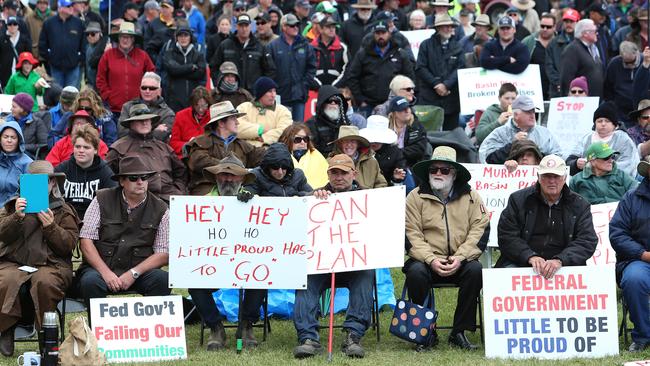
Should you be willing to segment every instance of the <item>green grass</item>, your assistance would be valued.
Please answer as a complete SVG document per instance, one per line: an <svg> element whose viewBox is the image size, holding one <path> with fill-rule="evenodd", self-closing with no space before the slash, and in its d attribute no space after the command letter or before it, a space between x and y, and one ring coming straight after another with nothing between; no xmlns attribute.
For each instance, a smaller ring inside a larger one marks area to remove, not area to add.
<svg viewBox="0 0 650 366"><path fill-rule="evenodd" d="M366 358L359 360L349 359L340 352L341 330L335 330L332 365L392 365L396 366L409 365L469 365L474 366L489 365L621 365L626 361L650 359L650 350L640 354L632 354L626 351L628 345L622 343L624 338L620 338L620 356L595 359L576 359L561 361L523 360L519 361L507 360L489 360L485 358L483 348L475 352L462 351L448 346L446 342L448 331L439 331L441 342L432 352L416 353L413 346L389 334L388 327L393 311L386 310L381 313L381 342L376 341L374 330L370 329L361 342L366 351ZM311 359L299 361L293 358L292 351L297 342L295 329L291 320L271 319L272 332L266 342L261 342L258 348L251 351L244 350L239 356L235 351L234 329L227 329L228 349L218 352L207 352L204 348L199 346L200 325L192 325L186 328L186 337L188 352L188 360L150 363L142 363L141 365L280 365L292 364L311 365L327 363L327 353ZM443 289L435 299L440 313L438 324L451 324L456 300L456 289ZM36 349L36 343L17 343L14 358L0 358L0 365L16 365L15 357L24 352ZM396 295L401 294L404 277L400 270L394 268L392 272ZM327 328L320 331L322 344L326 347L327 341ZM478 332L474 334L468 333L469 339L479 345L480 341ZM334 317L339 324L344 320L344 315ZM262 337L261 329L256 329L256 335L260 341ZM79 314L68 314L67 322ZM206 330L206 338L210 333Z"/></svg>

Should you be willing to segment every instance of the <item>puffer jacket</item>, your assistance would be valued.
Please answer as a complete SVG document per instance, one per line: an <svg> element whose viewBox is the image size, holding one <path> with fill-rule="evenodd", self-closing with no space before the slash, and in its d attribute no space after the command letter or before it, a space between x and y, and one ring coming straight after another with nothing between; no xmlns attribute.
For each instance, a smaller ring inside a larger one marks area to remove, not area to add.
<svg viewBox="0 0 650 366"><path fill-rule="evenodd" d="M273 143L267 150L259 167L252 170L256 177L255 181L245 187L249 191L260 196L282 197L305 196L312 194L312 187L308 184L304 173L299 169L295 169L291 155L286 145L279 143ZM289 168L282 180L278 181L270 175L270 166L281 166Z"/></svg>
<svg viewBox="0 0 650 366"><path fill-rule="evenodd" d="M168 77L166 82L165 97L170 108L176 113L180 110L189 106L189 98L193 90L198 86L205 85L206 71L206 64L203 47L200 43L191 43L184 51L177 42L173 42L165 51L163 59L163 67Z"/></svg>
<svg viewBox="0 0 650 366"><path fill-rule="evenodd" d="M316 113L306 122L311 134L311 140L315 148L326 157L332 150L334 146L329 144L338 138L339 128L343 125L351 125L347 115L348 106L341 92L336 88L330 85L325 85L320 88L316 104ZM333 96L338 96L343 101L342 106L341 116L338 121L332 121L324 115L323 111L325 102Z"/></svg>
<svg viewBox="0 0 650 366"><path fill-rule="evenodd" d="M14 129L19 137L18 146L18 151L7 153L0 149L0 203L4 204L8 200L15 195L19 187L19 175L27 172L27 167L33 161L25 152L25 144L21 129L18 123L14 121L5 121L0 127L0 136L5 129L10 128Z"/></svg>
<svg viewBox="0 0 650 366"><path fill-rule="evenodd" d="M292 116L290 110L284 106L276 103L273 108L266 108L261 106L256 100L255 102L246 102L239 105L236 110L246 115L239 118L238 138L245 140L255 146L269 145L277 142L283 131L293 123ZM258 141L259 137L264 141Z"/></svg>

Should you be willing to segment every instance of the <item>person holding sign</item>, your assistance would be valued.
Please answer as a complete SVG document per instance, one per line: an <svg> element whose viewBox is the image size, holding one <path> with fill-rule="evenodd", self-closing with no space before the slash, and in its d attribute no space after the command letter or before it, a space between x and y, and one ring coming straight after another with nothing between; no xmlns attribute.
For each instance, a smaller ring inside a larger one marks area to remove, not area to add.
<svg viewBox="0 0 650 366"><path fill-rule="evenodd" d="M650 307L648 301L648 297L650 293L650 224L650 164L650 160L646 159L637 166L638 173L644 178L637 189L627 192L620 201L609 227L609 235L612 247L616 252L617 263L616 268L617 278L629 309L630 318L634 324L632 335L633 342L629 347L629 352L641 352L650 345Z"/></svg>
<svg viewBox="0 0 650 366"><path fill-rule="evenodd" d="M464 331L475 331L476 299L479 295L482 287L481 273L482 266L478 260L483 250L479 249L479 243L489 223L489 215L482 202L480 195L473 191L468 183L471 178L469 171L456 161L456 152L452 147L440 146L435 149L431 159L416 164L413 168L414 175L421 181L419 187L410 192L406 199L406 230L408 259L403 268L409 295L413 302L423 305L431 286L438 283L453 283L459 286L458 298L454 316L453 327L448 340L449 344L467 350L473 350L478 348L465 337Z"/></svg>
<svg viewBox="0 0 650 366"><path fill-rule="evenodd" d="M0 351L3 356L12 356L14 351L14 330L22 315L34 310L25 309L26 304L32 303L35 310L36 329L40 329L44 312L55 311L57 304L63 297L72 280L72 252L76 245L79 234L79 220L74 209L65 203L58 188L66 177L63 173L55 173L53 167L49 162L41 160L30 163L28 170L29 174L40 174L47 175L47 186L31 187L21 185L21 198L15 197L4 204L4 208L0 212L0 266ZM25 213L30 198L26 198L33 190L42 191L47 190L49 202L48 209L35 213Z"/></svg>
<svg viewBox="0 0 650 366"><path fill-rule="evenodd" d="M598 240L594 228L589 202L578 194L572 191L565 184L567 176L565 161L555 155L547 155L540 163L538 173L538 183L511 194L506 207L501 215L498 226L498 240L501 256L496 263L496 267L523 267L532 266L535 272L549 280L563 266L571 266L586 265L586 261L594 254Z"/></svg>
<svg viewBox="0 0 650 366"><path fill-rule="evenodd" d="M260 196L281 197L306 196L311 194L313 190L308 183L304 173L299 169L295 169L293 163L291 155L286 145L279 143L275 143L270 145L265 154L259 167L254 168L252 171L256 178L254 182L246 185L246 189L252 193Z"/></svg>
<svg viewBox="0 0 650 366"><path fill-rule="evenodd" d="M4 121L0 120L0 158L0 204L3 204L17 193L19 185L19 176L27 171L28 165L33 161L25 152L25 144L21 128L17 121Z"/></svg>
<svg viewBox="0 0 650 366"><path fill-rule="evenodd" d="M80 247L83 257L83 262L76 275L81 296L88 306L89 298L103 298L109 293L117 293L133 290L145 296L165 296L171 294L168 285L168 273L160 268L168 264L168 240L169 224L167 204L148 190L148 181L156 172L147 167L139 155L127 155L119 161L119 172L113 175L112 179L119 182L119 186L98 191L85 212L83 228L80 233Z"/></svg>
<svg viewBox="0 0 650 366"><path fill-rule="evenodd" d="M374 278L374 270L362 270L359 271L336 273L336 285L347 287L349 291L349 304L343 327L346 334L342 346L343 353L350 357L363 358L366 354L360 342L371 322ZM308 275L307 290L295 290L294 321L300 345L295 348L293 352L295 358L305 358L314 356L322 352L318 331L319 325L317 317L319 313L319 300L322 293L329 287L331 274L315 274ZM314 196L319 199L325 200L333 193L353 191L362 189L355 179L357 173L354 161L347 154L338 154L328 159L328 173L329 183L324 187L314 190Z"/></svg>

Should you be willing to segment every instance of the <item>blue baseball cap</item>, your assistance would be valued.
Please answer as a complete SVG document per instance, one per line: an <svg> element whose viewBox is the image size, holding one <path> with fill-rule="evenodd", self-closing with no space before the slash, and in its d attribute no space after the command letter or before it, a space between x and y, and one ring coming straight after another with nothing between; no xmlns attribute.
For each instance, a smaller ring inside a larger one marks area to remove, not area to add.
<svg viewBox="0 0 650 366"><path fill-rule="evenodd" d="M73 5L73 2L70 0L59 0L58 3L58 7L69 7Z"/></svg>

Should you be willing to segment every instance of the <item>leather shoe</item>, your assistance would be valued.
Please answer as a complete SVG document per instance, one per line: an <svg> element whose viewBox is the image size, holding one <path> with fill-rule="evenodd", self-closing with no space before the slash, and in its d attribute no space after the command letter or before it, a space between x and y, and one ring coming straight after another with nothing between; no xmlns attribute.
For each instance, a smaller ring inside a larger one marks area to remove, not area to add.
<svg viewBox="0 0 650 366"><path fill-rule="evenodd" d="M464 332L457 332L459 333L452 334L449 336L448 343L453 346L468 350L475 350L479 347L475 345L470 342L465 335Z"/></svg>
<svg viewBox="0 0 650 366"><path fill-rule="evenodd" d="M11 357L14 353L14 337L15 325L0 334L0 354L6 357Z"/></svg>
<svg viewBox="0 0 650 366"><path fill-rule="evenodd" d="M636 342L632 342L628 349L629 352L640 352L644 350L648 347L648 344L645 344Z"/></svg>

